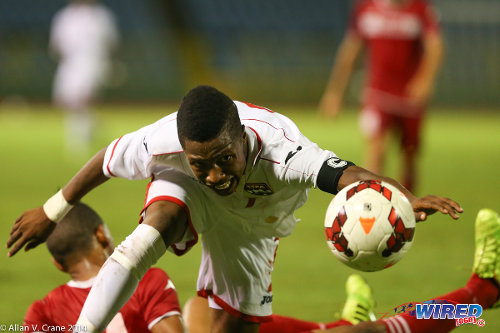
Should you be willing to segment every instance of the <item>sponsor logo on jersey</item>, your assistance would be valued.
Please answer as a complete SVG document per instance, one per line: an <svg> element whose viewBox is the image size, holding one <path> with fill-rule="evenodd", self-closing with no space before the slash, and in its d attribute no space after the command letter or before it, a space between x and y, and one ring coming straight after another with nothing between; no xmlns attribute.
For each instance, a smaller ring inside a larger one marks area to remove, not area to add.
<svg viewBox="0 0 500 333"><path fill-rule="evenodd" d="M261 196L265 196L270 195L274 193L273 191L268 184L264 183L246 183L244 187L244 190L249 193L255 195Z"/></svg>
<svg viewBox="0 0 500 333"><path fill-rule="evenodd" d="M273 296L271 295L269 296L265 295L267 296L263 296L263 298L260 304L263 305L267 303L272 303Z"/></svg>
<svg viewBox="0 0 500 333"><path fill-rule="evenodd" d="M333 168L341 168L347 165L347 162L338 158L339 157L332 157L327 160L327 165Z"/></svg>

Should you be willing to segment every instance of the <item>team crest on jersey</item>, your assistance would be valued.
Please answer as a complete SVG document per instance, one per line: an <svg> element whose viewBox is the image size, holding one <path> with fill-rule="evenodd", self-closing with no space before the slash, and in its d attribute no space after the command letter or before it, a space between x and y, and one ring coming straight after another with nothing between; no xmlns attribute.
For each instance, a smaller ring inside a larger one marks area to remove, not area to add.
<svg viewBox="0 0 500 333"><path fill-rule="evenodd" d="M265 196L270 195L274 193L273 191L268 184L264 183L246 183L244 188L246 192L250 193L251 194L261 196Z"/></svg>

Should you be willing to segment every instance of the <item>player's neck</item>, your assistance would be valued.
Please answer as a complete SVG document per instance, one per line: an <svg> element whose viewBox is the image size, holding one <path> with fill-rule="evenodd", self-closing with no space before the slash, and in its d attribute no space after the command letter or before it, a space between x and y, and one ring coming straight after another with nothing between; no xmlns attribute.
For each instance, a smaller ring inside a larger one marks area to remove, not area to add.
<svg viewBox="0 0 500 333"><path fill-rule="evenodd" d="M90 260L90 258L84 257L79 261L69 266L68 271L66 271L70 274L72 281L85 281L90 279L96 276L102 266L103 262L97 262L94 260Z"/></svg>

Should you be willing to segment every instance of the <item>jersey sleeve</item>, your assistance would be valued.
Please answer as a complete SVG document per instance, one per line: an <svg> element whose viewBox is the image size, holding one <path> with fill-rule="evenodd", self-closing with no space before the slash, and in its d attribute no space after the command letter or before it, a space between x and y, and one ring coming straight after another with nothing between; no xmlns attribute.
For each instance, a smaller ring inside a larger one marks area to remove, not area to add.
<svg viewBox="0 0 500 333"><path fill-rule="evenodd" d="M315 143L309 140L306 136L302 134L293 121L283 115L275 114L279 121L279 125L275 123L273 127L275 133L270 140L264 140L269 142L266 146L261 158L272 161L279 180L286 183L300 187L316 187L317 176L324 162L328 159L337 156L332 152L321 148Z"/></svg>
<svg viewBox="0 0 500 333"><path fill-rule="evenodd" d="M46 313L46 306L43 300L37 300L29 307L26 313L24 318L23 325L24 331L29 333L41 331L42 325L47 324L52 324Z"/></svg>
<svg viewBox="0 0 500 333"><path fill-rule="evenodd" d="M310 141L303 135L301 133L298 139L295 143L288 142L283 145L285 149L280 157L281 168L280 177L281 180L291 184L303 184L308 187L315 187L317 186L316 182L319 171L326 160L332 157L337 157L334 153L330 151L321 149L317 144Z"/></svg>
<svg viewBox="0 0 500 333"><path fill-rule="evenodd" d="M151 176L150 165L152 158L148 152L144 144L145 136L142 130L136 132L127 134L113 141L106 150L103 166L103 172L108 177L119 177L129 179L145 179Z"/></svg>
<svg viewBox="0 0 500 333"><path fill-rule="evenodd" d="M185 171L187 163L177 136L176 117L176 113L172 113L154 123L144 127L134 132L125 135L115 140L107 147L102 168L104 174L109 177L119 177L129 179L145 179L170 167Z"/></svg>
<svg viewBox="0 0 500 333"><path fill-rule="evenodd" d="M177 315L181 316L181 310L176 289L169 277L163 270L156 268L151 268L145 275L139 284L137 291L139 294L141 304L140 305L143 312L144 319L147 323L150 330L157 322L164 318Z"/></svg>

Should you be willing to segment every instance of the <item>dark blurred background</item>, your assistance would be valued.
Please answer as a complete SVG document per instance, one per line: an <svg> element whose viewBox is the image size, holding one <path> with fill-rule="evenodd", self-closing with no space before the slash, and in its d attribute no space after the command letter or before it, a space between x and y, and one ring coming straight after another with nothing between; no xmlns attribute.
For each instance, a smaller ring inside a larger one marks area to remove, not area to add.
<svg viewBox="0 0 500 333"><path fill-rule="evenodd" d="M352 1L340 0L148 0L103 1L116 14L121 34L121 47L117 58L121 63L117 68L114 81L106 92L103 100L113 102L177 102L191 86L201 83L213 84L234 97L265 103L291 103L313 105L317 104L326 83L338 44L343 35ZM441 14L446 50L444 65L439 77L433 105L460 107L474 106L499 107L500 100L500 0L435 0L435 4ZM63 0L1 0L0 5L0 101L21 100L40 102L50 102L52 79L56 63L48 55L48 39L51 19L56 11L67 3ZM350 104L356 103L362 75L357 71L347 95Z"/></svg>

